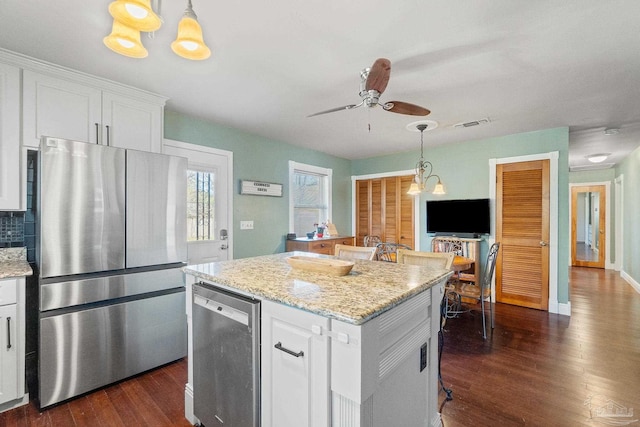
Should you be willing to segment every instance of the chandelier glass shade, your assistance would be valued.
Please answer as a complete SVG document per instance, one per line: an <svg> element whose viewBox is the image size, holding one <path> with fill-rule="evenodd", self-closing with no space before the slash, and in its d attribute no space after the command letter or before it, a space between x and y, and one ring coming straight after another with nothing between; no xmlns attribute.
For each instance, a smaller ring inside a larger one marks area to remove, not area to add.
<svg viewBox="0 0 640 427"><path fill-rule="evenodd" d="M421 152L420 159L416 165L414 181L407 192L410 195L418 195L426 190L427 181L431 178L437 178L437 182L434 187L432 194L437 195L447 194L439 176L433 173L433 166L431 162L424 160L423 151L423 133L427 126L426 124L420 124L416 126L420 132L421 144Z"/></svg>
<svg viewBox="0 0 640 427"><path fill-rule="evenodd" d="M153 11L150 4L150 0L119 0L112 2L109 6L109 11L114 19L129 27L140 31L149 32L158 30L161 26L162 22L160 18Z"/></svg>
<svg viewBox="0 0 640 427"><path fill-rule="evenodd" d="M192 9L191 0L189 0L187 9L185 10L184 15L179 24L178 29L178 34L176 39L171 45L172 50L178 55L187 59L196 60L202 60L207 58L211 55L211 51L205 44L203 40L202 30Z"/></svg>
<svg viewBox="0 0 640 427"><path fill-rule="evenodd" d="M143 58L148 56L148 52L141 42L140 37L140 31L134 29L125 25L114 19L111 34L103 39L105 45L115 52L125 56L136 58Z"/></svg>

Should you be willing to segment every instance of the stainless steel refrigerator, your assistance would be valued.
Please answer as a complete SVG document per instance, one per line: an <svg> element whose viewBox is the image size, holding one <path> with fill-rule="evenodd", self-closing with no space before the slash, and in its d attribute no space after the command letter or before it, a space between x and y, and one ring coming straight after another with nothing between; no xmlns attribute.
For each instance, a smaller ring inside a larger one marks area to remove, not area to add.
<svg viewBox="0 0 640 427"><path fill-rule="evenodd" d="M186 226L186 159L177 157L47 137L42 137L39 158L39 171L37 255L40 297L39 330L39 407L48 406L186 356L186 326L184 275L181 270L187 260Z"/></svg>

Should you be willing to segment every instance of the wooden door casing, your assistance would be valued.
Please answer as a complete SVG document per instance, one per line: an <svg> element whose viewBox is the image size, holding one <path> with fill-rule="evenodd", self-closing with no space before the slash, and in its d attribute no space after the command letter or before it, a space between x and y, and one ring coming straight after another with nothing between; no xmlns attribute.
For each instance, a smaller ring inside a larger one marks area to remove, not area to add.
<svg viewBox="0 0 640 427"><path fill-rule="evenodd" d="M544 310L548 310L549 292L549 166L549 160L541 160L497 165L496 206L496 241L501 243L496 269L496 301L516 305Z"/></svg>
<svg viewBox="0 0 640 427"><path fill-rule="evenodd" d="M391 242L405 244L413 248L415 243L414 238L415 219L414 214L414 198L407 194L410 185L414 178L413 176L396 176L356 181L356 245L364 246L364 236L369 235L379 236L383 242Z"/></svg>

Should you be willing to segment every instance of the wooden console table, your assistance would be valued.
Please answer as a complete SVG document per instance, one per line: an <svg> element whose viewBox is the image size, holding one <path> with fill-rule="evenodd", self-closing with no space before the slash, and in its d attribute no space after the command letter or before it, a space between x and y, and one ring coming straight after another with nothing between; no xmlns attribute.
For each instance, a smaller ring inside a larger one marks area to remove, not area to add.
<svg viewBox="0 0 640 427"><path fill-rule="evenodd" d="M316 239L298 238L286 241L286 252L298 251L302 251L330 255L334 255L335 247L336 244L348 245L353 246L354 244L354 236L332 236L332 237Z"/></svg>

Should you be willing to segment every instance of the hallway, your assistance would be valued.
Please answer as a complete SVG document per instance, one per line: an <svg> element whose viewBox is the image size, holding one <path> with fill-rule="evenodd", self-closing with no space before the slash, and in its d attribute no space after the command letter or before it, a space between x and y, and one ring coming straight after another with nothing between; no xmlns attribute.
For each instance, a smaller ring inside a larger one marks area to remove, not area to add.
<svg viewBox="0 0 640 427"><path fill-rule="evenodd" d="M445 386L453 391L453 400L446 402L444 393L440 392L439 401L442 405L443 422L446 427L477 426L602 426L605 420L596 416L596 409L606 406L635 411L636 416L616 419L620 421L638 420L640 408L640 295L614 271L576 267L570 269L570 281L572 313L570 317L496 303L494 335L483 342L481 331L481 320L479 312L468 314L459 319L449 319L445 327L445 342L442 360L442 374ZM640 426L640 420L629 424Z"/></svg>

